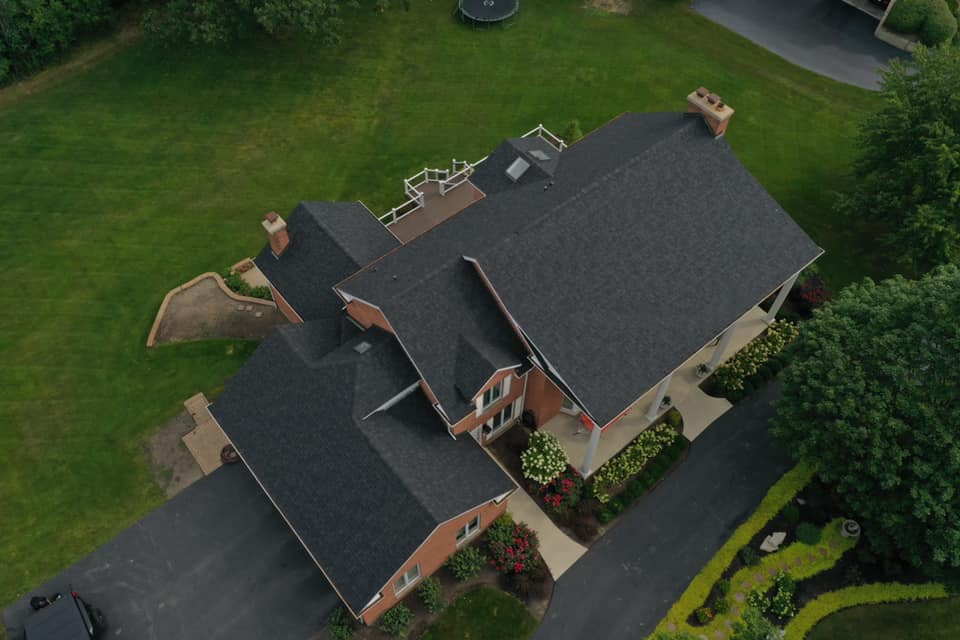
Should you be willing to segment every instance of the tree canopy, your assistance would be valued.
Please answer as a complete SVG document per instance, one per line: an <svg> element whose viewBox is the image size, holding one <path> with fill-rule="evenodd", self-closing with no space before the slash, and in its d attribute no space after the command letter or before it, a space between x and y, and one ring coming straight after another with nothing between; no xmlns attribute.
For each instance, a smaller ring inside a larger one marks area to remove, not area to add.
<svg viewBox="0 0 960 640"><path fill-rule="evenodd" d="M873 551L906 561L935 578L955 581L960 574L960 327L960 268L949 264L917 281L899 277L876 284L869 279L844 289L836 299L802 327L801 334L790 348L793 364L783 373L783 392L774 422L774 433L795 457L815 464L822 479L833 486L861 524Z"/></svg>
<svg viewBox="0 0 960 640"><path fill-rule="evenodd" d="M259 28L271 34L299 31L318 37L324 44L333 44L339 41L342 26L341 9L345 6L353 4L351 0L170 0L164 4L150 11L145 15L144 24L146 32L157 40L170 42L183 41L209 44L227 41L252 28Z"/></svg>
<svg viewBox="0 0 960 640"><path fill-rule="evenodd" d="M878 97L878 109L861 123L858 141L859 150L851 179L852 192L839 198L838 208L841 212L879 223L886 229L885 239L895 246L904 263L920 273L945 262L960 262L960 98L960 49L949 47L929 49L920 46L910 62L894 60L889 70L883 73L882 89Z"/></svg>

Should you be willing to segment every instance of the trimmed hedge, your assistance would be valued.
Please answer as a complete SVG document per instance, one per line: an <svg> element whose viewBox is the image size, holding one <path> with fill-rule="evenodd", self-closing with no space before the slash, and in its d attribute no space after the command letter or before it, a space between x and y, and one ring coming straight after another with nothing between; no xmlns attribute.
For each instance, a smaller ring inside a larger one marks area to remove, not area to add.
<svg viewBox="0 0 960 640"><path fill-rule="evenodd" d="M786 637L797 640L804 638L818 622L829 615L846 608L862 605L943 598L949 595L945 587L936 583L915 584L887 583L875 583L870 585L853 586L826 593L807 603L790 622L786 627Z"/></svg>
<svg viewBox="0 0 960 640"><path fill-rule="evenodd" d="M756 533L762 529L813 477L815 469L802 463L789 471L773 485L752 515L738 528L691 582L683 594L671 608L664 621L685 621L690 613L707 601L715 585L741 548L747 546Z"/></svg>
<svg viewBox="0 0 960 640"><path fill-rule="evenodd" d="M886 25L889 29L901 33L918 35L924 44L932 46L952 40L956 34L958 26L957 19L951 11L947 0L899 0L888 17Z"/></svg>
<svg viewBox="0 0 960 640"><path fill-rule="evenodd" d="M665 449L669 449L680 437L676 430L665 423L642 432L625 449L602 465L593 477L591 486L594 496L600 503L608 503L613 498L615 489L643 471L655 461ZM649 487L639 490L640 495Z"/></svg>
<svg viewBox="0 0 960 640"><path fill-rule="evenodd" d="M674 442L662 449L658 455L646 465L643 471L629 480L622 491L613 498L602 504L596 515L601 524L606 524L628 508L656 484L677 459L681 457L689 445L689 441L679 436Z"/></svg>

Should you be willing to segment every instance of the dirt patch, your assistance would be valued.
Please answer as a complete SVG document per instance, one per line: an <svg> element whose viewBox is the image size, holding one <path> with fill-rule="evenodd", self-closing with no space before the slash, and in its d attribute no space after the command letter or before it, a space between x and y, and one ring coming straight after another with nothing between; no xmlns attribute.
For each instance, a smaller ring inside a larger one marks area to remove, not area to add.
<svg viewBox="0 0 960 640"><path fill-rule="evenodd" d="M585 8L596 10L605 13L624 15L629 15L632 11L632 0L588 0Z"/></svg>
<svg viewBox="0 0 960 640"><path fill-rule="evenodd" d="M232 299L221 290L214 278L208 277L183 290L177 292L170 298L156 335L156 343L173 342L214 338L263 339L272 327L287 322L282 314L273 306L243 302Z"/></svg>
<svg viewBox="0 0 960 640"><path fill-rule="evenodd" d="M180 439L195 427L194 420L185 409L147 439L144 443L151 469L156 481L169 499L203 476L202 470Z"/></svg>

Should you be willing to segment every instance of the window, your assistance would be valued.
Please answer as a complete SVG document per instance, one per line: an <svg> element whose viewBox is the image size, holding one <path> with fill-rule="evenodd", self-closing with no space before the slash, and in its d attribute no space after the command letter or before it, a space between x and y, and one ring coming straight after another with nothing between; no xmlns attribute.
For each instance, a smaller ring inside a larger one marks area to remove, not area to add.
<svg viewBox="0 0 960 640"><path fill-rule="evenodd" d="M503 389L503 381L501 381L496 384L484 392L482 403L482 409L486 409L496 402L501 398Z"/></svg>
<svg viewBox="0 0 960 640"><path fill-rule="evenodd" d="M484 424L483 429L485 435L489 436L497 431L510 422L514 414L514 407L512 403L506 405L503 409L495 414Z"/></svg>
<svg viewBox="0 0 960 640"><path fill-rule="evenodd" d="M396 595L398 595L419 579L421 575L420 566L419 564L410 569L395 581L393 587Z"/></svg>
<svg viewBox="0 0 960 640"><path fill-rule="evenodd" d="M480 528L480 515L478 514L461 528L457 531L456 539L457 545L459 545L466 540L478 532Z"/></svg>

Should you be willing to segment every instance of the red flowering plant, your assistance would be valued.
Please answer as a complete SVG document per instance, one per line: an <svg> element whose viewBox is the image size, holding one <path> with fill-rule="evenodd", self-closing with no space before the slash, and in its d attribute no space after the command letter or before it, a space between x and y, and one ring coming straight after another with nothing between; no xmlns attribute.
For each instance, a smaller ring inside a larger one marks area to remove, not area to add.
<svg viewBox="0 0 960 640"><path fill-rule="evenodd" d="M544 505L555 513L562 514L579 503L582 497L583 485L583 480L577 473L568 467L561 475L541 486L539 492Z"/></svg>
<svg viewBox="0 0 960 640"><path fill-rule="evenodd" d="M522 523L514 523L510 518L501 518L488 529L486 539L490 564L499 572L507 575L520 574L530 571L540 563L538 552L539 542L535 532Z"/></svg>
<svg viewBox="0 0 960 640"><path fill-rule="evenodd" d="M820 307L832 299L832 293L824 279L818 274L813 274L806 279L801 285L799 289L799 298L807 313L813 312L812 310Z"/></svg>

